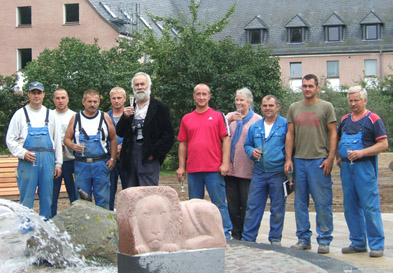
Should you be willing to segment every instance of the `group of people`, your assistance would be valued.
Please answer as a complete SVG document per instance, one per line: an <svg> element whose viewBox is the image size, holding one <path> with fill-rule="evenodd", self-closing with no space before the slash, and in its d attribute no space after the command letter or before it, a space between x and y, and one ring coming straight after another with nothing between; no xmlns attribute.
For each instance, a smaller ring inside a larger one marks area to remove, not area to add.
<svg viewBox="0 0 393 273"><path fill-rule="evenodd" d="M182 118L178 136L179 146L178 150L179 166L176 172L178 180L188 179L189 198L204 198L206 188L210 198L220 211L226 238L248 241L256 241L267 201L270 197L270 230L268 238L272 245L280 245L284 223L286 198L283 186L289 175L294 177L296 232L299 241L291 248L302 250L311 249L311 233L308 210L310 193L315 205L318 254L328 254L333 230L331 170L335 159L341 171L345 216L350 233L351 245L342 249L343 254L367 251L367 240L371 257L383 257L384 235L379 200L377 155L388 148L387 135L383 122L378 115L366 109L367 91L359 86L350 87L347 97L351 113L343 117L337 129L336 115L332 104L318 98L319 84L316 75L308 74L302 80L303 100L293 103L289 108L286 118L279 115L280 104L278 98L273 95L266 95L262 100L261 109L263 117L253 111L253 93L247 88L237 89L235 101L236 111L224 115L208 106L212 91L206 84L197 84L193 93L196 109ZM174 133L168 106L151 96L151 77L142 71L133 75L132 84L135 100L125 107L126 94L123 88L115 87L109 92L113 109L107 113L99 111L100 96L96 90L86 90L82 100L84 110L77 114L68 108L68 95L65 89L57 89L54 94L55 111L51 111L41 104L45 95L43 84L36 82L29 85L29 104L18 110L11 120L6 140L10 152L19 159L17 177L21 203L32 208L37 185L40 202L40 215L48 219L56 215L58 195L63 177L71 203L77 198L77 188L93 196L97 205L113 210L119 175L123 188L138 186L158 186L160 166L174 143Z"/></svg>
<svg viewBox="0 0 393 273"><path fill-rule="evenodd" d="M332 104L318 98L317 94L320 88L317 77L311 73L302 78L302 90L304 99L290 105L286 119L277 114L280 107L278 99L272 95L265 96L262 100L261 108L263 119L252 111L253 97L248 89L237 90L235 103L237 110L227 115L232 135L231 139L230 166L229 174L225 177L228 207L231 220L233 224L232 237L246 241L256 241L268 196L270 200L270 230L268 238L272 245L280 245L284 222L286 198L282 184L293 175L295 198L294 203L295 211L297 243L290 248L301 250L311 249L311 235L309 216L309 195L313 200L316 212L316 229L319 255L329 253L329 246L333 238L332 187L331 172L335 158L339 167L344 198L344 209L345 217L350 234L351 245L343 248L342 253L347 254L367 251L367 242L370 249L369 257L382 257L384 248L384 234L380 208L378 185L378 170L377 155L388 148L386 129L381 118L367 109L367 91L359 85L349 88L347 95L349 106L352 112L343 117L337 129L335 112Z"/></svg>
<svg viewBox="0 0 393 273"><path fill-rule="evenodd" d="M174 143L174 132L169 113L169 108L161 102L150 96L151 80L148 74L141 72L136 74L132 80L132 86L136 100L133 105L124 108L126 93L122 87L115 87L109 92L112 108L107 114L99 110L100 96L96 90L88 90L84 93L82 101L85 110L76 113L68 108L69 98L67 91L62 88L55 90L53 98L56 109L50 110L43 105L45 94L44 85L39 82L30 83L28 91L29 103L15 113L10 122L6 138L7 145L11 153L19 159L16 175L20 194L20 203L30 208L33 207L36 191L39 197L40 205L39 214L48 220L57 214L57 205L63 178L70 202L78 199L78 189L94 198L96 205L113 210L119 175L123 189L132 186L145 186L158 185L160 165ZM142 139L135 140L139 132Z"/></svg>

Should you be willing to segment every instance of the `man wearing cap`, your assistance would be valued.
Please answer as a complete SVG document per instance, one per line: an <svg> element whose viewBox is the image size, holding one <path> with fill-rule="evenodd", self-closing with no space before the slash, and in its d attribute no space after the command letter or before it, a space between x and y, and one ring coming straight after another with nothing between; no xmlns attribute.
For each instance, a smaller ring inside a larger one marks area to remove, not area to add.
<svg viewBox="0 0 393 273"><path fill-rule="evenodd" d="M149 75L143 72L137 72L132 79L132 86L136 101L133 105L125 107L122 115L116 127L117 136L123 137L123 145L120 156L120 168L127 171L128 187L142 186L157 186L159 182L159 175L160 167L174 142L174 131L171 121L169 109L167 105L151 96L150 97L152 83Z"/></svg>
<svg viewBox="0 0 393 273"><path fill-rule="evenodd" d="M115 130L112 121L108 114L98 110L100 102L99 92L91 89L84 92L82 103L85 109L72 117L68 126L64 139L64 144L75 152L75 185L90 196L94 195L95 205L109 209L110 187L110 172L115 166L115 162L117 150L117 139Z"/></svg>
<svg viewBox="0 0 393 273"><path fill-rule="evenodd" d="M51 218L51 210L53 186L53 177L58 178L61 174L61 168L63 159L62 154L61 131L60 124L52 111L42 105L45 95L43 83L38 82L34 82L29 85L29 104L16 111L11 120L8 129L6 139L7 146L12 155L19 158L17 170L17 181L20 192L20 203L26 207L33 208L36 190L38 186L38 194L40 203L39 214L47 219Z"/></svg>

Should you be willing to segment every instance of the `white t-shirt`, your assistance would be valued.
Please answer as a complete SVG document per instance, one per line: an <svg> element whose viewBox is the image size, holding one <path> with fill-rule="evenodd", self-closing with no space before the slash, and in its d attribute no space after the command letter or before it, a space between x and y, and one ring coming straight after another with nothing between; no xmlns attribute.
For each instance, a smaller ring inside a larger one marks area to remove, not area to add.
<svg viewBox="0 0 393 273"><path fill-rule="evenodd" d="M82 110L80 117L81 121L82 127L89 136L96 135L100 120L101 116L101 111L97 111L97 114L93 117L88 117L84 115ZM106 154L109 152L109 148L107 144L107 140L109 135L108 130L108 125L106 122L105 117L102 123L102 128L105 136L105 140L102 140L102 136L101 135L100 142L102 147ZM79 126L76 121L74 127L74 134L76 141L77 144L79 144Z"/></svg>
<svg viewBox="0 0 393 273"><path fill-rule="evenodd" d="M28 125L26 121L26 117L23 108L19 108L15 113L10 122L7 133L6 139L6 143L9 150L13 156L23 159L27 150L23 146L27 136L28 130ZM63 160L62 151L61 132L61 128L60 123L57 119L52 110L50 110L49 117L49 121L48 128L50 136L55 152L55 162L57 167L61 167ZM26 108L30 121L31 127L44 127L47 109L44 105L38 110L33 109L27 105Z"/></svg>
<svg viewBox="0 0 393 273"><path fill-rule="evenodd" d="M75 113L75 112L69 109L66 112L62 113L60 113L55 110L53 110L53 112L59 121L61 125L61 137L63 148L63 160L66 161L74 160L75 158L73 154L72 150L64 145L64 138L69 122Z"/></svg>
<svg viewBox="0 0 393 273"><path fill-rule="evenodd" d="M272 128L274 124L275 123L269 124L271 125L267 124L264 120L265 135L265 139L267 139L269 136Z"/></svg>

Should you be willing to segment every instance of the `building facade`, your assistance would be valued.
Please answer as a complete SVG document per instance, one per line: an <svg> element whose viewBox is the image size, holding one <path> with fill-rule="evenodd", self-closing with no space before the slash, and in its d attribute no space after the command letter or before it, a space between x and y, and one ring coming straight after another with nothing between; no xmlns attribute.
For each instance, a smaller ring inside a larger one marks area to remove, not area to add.
<svg viewBox="0 0 393 273"><path fill-rule="evenodd" d="M61 38L66 37L74 37L88 44L93 44L95 39L98 38L98 45L103 49L108 49L116 45L116 39L119 35L118 31L105 21L87 0L53 0L49 1L33 0L13 0L11 1L2 1L0 12L0 34L2 38L0 40L0 75L7 76L17 72L23 70L27 63L38 56L45 49L53 49L58 47Z"/></svg>

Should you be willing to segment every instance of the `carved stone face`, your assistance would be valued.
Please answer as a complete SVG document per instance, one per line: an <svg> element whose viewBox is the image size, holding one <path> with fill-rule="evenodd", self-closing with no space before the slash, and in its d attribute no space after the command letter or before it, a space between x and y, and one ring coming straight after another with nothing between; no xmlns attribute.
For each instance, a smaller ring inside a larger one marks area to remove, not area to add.
<svg viewBox="0 0 393 273"><path fill-rule="evenodd" d="M142 199L137 203L136 210L137 223L140 235L147 246L150 250L155 251L160 250L165 241L167 235L167 231L170 226L170 210L169 205L166 199L158 195L151 195Z"/></svg>

